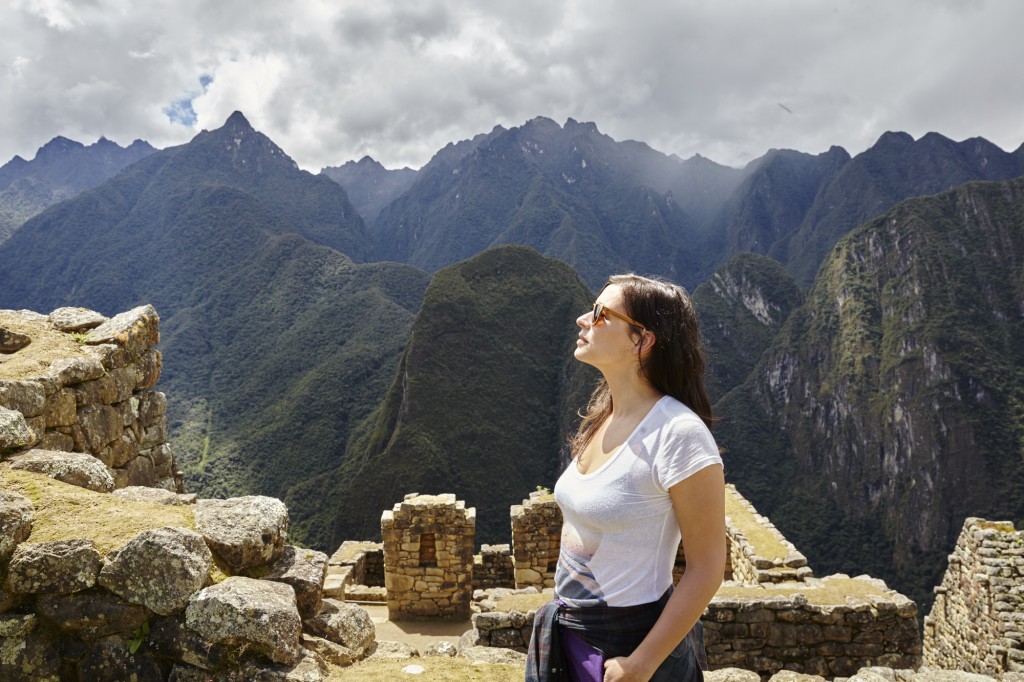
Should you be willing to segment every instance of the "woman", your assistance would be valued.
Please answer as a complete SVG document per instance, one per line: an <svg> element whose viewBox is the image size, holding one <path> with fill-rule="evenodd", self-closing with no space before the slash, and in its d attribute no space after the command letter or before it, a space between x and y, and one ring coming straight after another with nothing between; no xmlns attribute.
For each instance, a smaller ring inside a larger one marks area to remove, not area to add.
<svg viewBox="0 0 1024 682"><path fill-rule="evenodd" d="M564 519L554 601L538 611L527 666L526 680L603 679L609 682L659 680L702 680L692 636L686 638L722 582L725 562L724 483L722 461L710 432L712 414L703 383L704 364L695 310L684 289L667 282L631 275L610 277L591 311L576 319L580 328L574 357L597 368L603 375L572 444L573 459L553 490ZM673 590L672 569L681 537L686 559L686 571Z"/></svg>

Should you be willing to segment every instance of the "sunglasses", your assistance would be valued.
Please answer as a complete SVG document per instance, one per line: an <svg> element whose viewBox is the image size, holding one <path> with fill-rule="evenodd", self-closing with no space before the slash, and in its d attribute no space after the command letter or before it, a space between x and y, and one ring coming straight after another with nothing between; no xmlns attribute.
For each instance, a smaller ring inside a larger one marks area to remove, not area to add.
<svg viewBox="0 0 1024 682"><path fill-rule="evenodd" d="M599 320L606 319L608 315L616 317L639 329L642 333L648 331L645 326L628 316L622 313L609 308L600 303L594 303L593 310L592 324L597 324Z"/></svg>

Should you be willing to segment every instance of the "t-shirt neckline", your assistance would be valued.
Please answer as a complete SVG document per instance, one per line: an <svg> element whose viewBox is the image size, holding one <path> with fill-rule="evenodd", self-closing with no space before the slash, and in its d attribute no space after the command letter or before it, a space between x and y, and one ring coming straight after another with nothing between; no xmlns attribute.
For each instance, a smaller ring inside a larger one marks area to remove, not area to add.
<svg viewBox="0 0 1024 682"><path fill-rule="evenodd" d="M664 395L650 407L646 414L608 460L597 469L591 472L585 474L580 471L575 457L570 464L572 470L577 478L585 480L593 478L609 467L632 440L639 431L642 426L649 420L654 413L656 409L668 396Z"/></svg>

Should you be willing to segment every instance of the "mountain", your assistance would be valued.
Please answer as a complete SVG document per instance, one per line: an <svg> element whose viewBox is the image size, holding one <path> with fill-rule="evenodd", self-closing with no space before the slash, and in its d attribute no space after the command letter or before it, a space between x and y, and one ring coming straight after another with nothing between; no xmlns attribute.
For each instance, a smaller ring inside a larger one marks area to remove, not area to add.
<svg viewBox="0 0 1024 682"><path fill-rule="evenodd" d="M1024 442L1024 359L1022 302L1024 292L1024 179L993 183L969 183L942 194L908 200L849 234L829 253L803 303L791 315L748 379L715 405L723 418L716 435L725 450L732 481L824 571L869 572L890 582L925 605L966 516L1024 520L1024 464L1020 456Z"/></svg>
<svg viewBox="0 0 1024 682"><path fill-rule="evenodd" d="M693 292L692 298L698 311L708 364L706 387L713 402L744 381L753 369L761 354L767 349L790 314L802 301L801 290L783 266L773 259L752 253L741 253L720 268Z"/></svg>
<svg viewBox="0 0 1024 682"><path fill-rule="evenodd" d="M973 180L1006 180L1024 175L1024 147L1013 154L1006 152L981 137L956 142L936 133L928 133L916 141L910 135L900 132L887 132L869 149L850 160L822 187L799 226L770 254L779 256L802 285L810 283L824 257L841 237L858 225L881 214L905 198L935 194Z"/></svg>
<svg viewBox="0 0 1024 682"><path fill-rule="evenodd" d="M153 153L102 185L48 209L29 221L0 247L0 306L48 311L63 305L81 305L109 314L143 303L154 303L160 315L165 370L160 384L168 397L173 446L191 489L205 495L268 494L284 498L302 480L338 469L352 426L372 412L391 381L429 277L412 266L389 263L359 264L372 252L362 222L338 184L300 170L288 156L235 112L219 130L201 132L189 144ZM317 542L297 523L294 537Z"/></svg>
<svg viewBox="0 0 1024 682"><path fill-rule="evenodd" d="M566 439L579 420L575 413L585 405L597 374L574 359L577 315L589 307L592 295L569 266L523 247L508 246L492 249L437 272L430 282L390 389L373 417L360 426L350 444L345 475L309 484L294 490L288 504L309 497L340 501L316 511L320 519L303 520L313 527L330 527L331 547L345 540L380 536L380 514L412 491L428 494L452 492L477 510L477 543L508 542L510 505L517 504L539 486L552 487L565 462Z"/></svg>
<svg viewBox="0 0 1024 682"><path fill-rule="evenodd" d="M146 142L138 139L126 148L104 138L89 146L61 137L56 137L38 150L32 161L26 161L19 156L0 167L0 243L7 239L24 222L44 209L82 191L96 186L112 177L124 168L156 151Z"/></svg>
<svg viewBox="0 0 1024 682"><path fill-rule="evenodd" d="M321 173L342 186L345 190L351 202L366 223L372 223L383 208L398 196L405 192L417 178L417 171L407 167L400 169L387 169L369 156L365 156L357 162L350 161L339 167L325 167Z"/></svg>
<svg viewBox="0 0 1024 682"><path fill-rule="evenodd" d="M699 248L715 208L742 179L744 172L718 166L698 157L686 162L660 153L639 142L617 142L599 132L594 124L568 120L563 127L546 118L536 118L515 129L497 128L481 140L478 136L456 161L455 150L423 168L410 189L381 211L373 230L380 257L410 263L431 271L470 257L491 246L507 243L527 245L573 266L591 287L598 287L610 273L633 270L663 274L693 287L714 269Z"/></svg>

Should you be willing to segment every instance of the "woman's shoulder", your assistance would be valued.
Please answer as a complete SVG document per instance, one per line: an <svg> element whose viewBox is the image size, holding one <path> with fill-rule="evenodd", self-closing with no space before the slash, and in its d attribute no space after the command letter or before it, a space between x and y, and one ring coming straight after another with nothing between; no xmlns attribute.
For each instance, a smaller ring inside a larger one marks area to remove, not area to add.
<svg viewBox="0 0 1024 682"><path fill-rule="evenodd" d="M681 433L691 433L695 432L705 433L710 437L710 431L700 416L684 403L674 397L666 395L657 404L662 419L663 427L669 431Z"/></svg>

